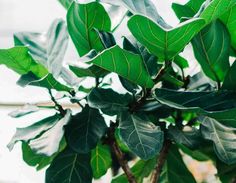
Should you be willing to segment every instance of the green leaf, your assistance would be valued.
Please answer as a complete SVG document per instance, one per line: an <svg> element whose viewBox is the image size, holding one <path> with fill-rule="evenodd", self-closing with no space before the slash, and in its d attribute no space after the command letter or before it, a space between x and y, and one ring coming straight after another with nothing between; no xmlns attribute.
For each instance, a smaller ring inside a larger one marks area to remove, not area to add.
<svg viewBox="0 0 236 183"><path fill-rule="evenodd" d="M68 10L70 6L73 1L74 0L58 0L64 8Z"/></svg>
<svg viewBox="0 0 236 183"><path fill-rule="evenodd" d="M185 4L184 5L175 3L172 4L172 9L173 9L175 13L179 20L180 19L186 17L192 17L197 13L201 6L205 1L205 0L191 0L189 1Z"/></svg>
<svg viewBox="0 0 236 183"><path fill-rule="evenodd" d="M215 20L225 13L226 12L230 10L235 4L236 6L236 0L212 0L204 10L199 17L202 18L206 21L207 24L214 20Z"/></svg>
<svg viewBox="0 0 236 183"><path fill-rule="evenodd" d="M110 150L109 146L107 145L103 145L99 143L96 147L96 148L92 150L91 161L91 165L93 172L93 176L96 180L97 179L101 177L106 174L107 170L111 167L112 161Z"/></svg>
<svg viewBox="0 0 236 183"><path fill-rule="evenodd" d="M118 46L114 46L104 51L93 59L90 62L102 68L111 72L114 72L123 77L131 81L132 82L144 87L151 88L152 88L154 84L145 67L141 57L128 51L122 49Z"/></svg>
<svg viewBox="0 0 236 183"><path fill-rule="evenodd" d="M33 139L34 139L39 135L45 132L50 129L59 121L61 117L59 114L54 114L56 115L51 116L33 124L33 125L23 128L17 128L15 135L13 137L10 142L7 146L10 149L8 150L12 150L16 142L17 143L19 141L28 142Z"/></svg>
<svg viewBox="0 0 236 183"><path fill-rule="evenodd" d="M115 115L119 113L119 111L128 110L128 105L133 101L133 97L129 94L120 94L116 92L111 89L94 88L90 93L88 96L88 102L89 106L93 108L100 109L106 114L111 115Z"/></svg>
<svg viewBox="0 0 236 183"><path fill-rule="evenodd" d="M235 76L236 68L236 62L234 62L232 66L230 68L228 72L229 73L227 73L222 86L222 89L224 89L236 91L236 74Z"/></svg>
<svg viewBox="0 0 236 183"><path fill-rule="evenodd" d="M213 142L214 146L214 150L216 154L220 160L227 164L231 164L236 163L236 140L235 142L236 136L236 128L228 127L225 126L216 120L212 118L206 117L202 117L198 119L201 121L201 132L204 138Z"/></svg>
<svg viewBox="0 0 236 183"><path fill-rule="evenodd" d="M223 15L220 18L220 19L226 26L231 36L231 43L235 50L236 48L236 26L235 22L236 12L236 6L235 6L232 8Z"/></svg>
<svg viewBox="0 0 236 183"><path fill-rule="evenodd" d="M109 32L111 28L111 22L109 17L107 13L101 4L94 2L86 4L81 4L74 2L73 2L69 9L67 14L67 18L68 30L71 37L80 56L83 56L89 52L90 50L95 49L96 51L100 51L104 49L103 45L102 44L99 39L99 37L95 31L94 28L105 31Z"/></svg>
<svg viewBox="0 0 236 183"><path fill-rule="evenodd" d="M92 170L90 164L90 157L91 157L90 153L84 154L79 154L73 151L68 147L65 150L58 154L56 158L55 158L46 172L46 183L91 183L92 181Z"/></svg>
<svg viewBox="0 0 236 183"><path fill-rule="evenodd" d="M28 51L29 51L28 48L24 47L12 47L14 48L6 49L0 49L0 64L4 64L6 66L10 69L21 75L24 74L26 74L31 71L33 73L38 77L44 77L48 72L45 68L45 67L35 62L29 54Z"/></svg>
<svg viewBox="0 0 236 183"><path fill-rule="evenodd" d="M174 58L173 62L177 65L182 69L188 68L189 66L188 61L186 59L179 55L178 55L175 57Z"/></svg>
<svg viewBox="0 0 236 183"><path fill-rule="evenodd" d="M210 78L215 81L223 81L224 78L226 74L230 67L229 63L230 45L230 37L227 30L223 24L219 21L214 21L206 27L193 39L192 43L194 51L195 56L197 60L201 66L204 73Z"/></svg>
<svg viewBox="0 0 236 183"><path fill-rule="evenodd" d="M69 124L65 126L66 132L65 134L67 143L73 150L79 153L86 153L90 151L91 149L95 148L97 144L101 138L104 134L107 128L107 126L103 118L97 109L90 108L87 104L81 112L72 117L72 118Z"/></svg>
<svg viewBox="0 0 236 183"><path fill-rule="evenodd" d="M19 80L18 79L17 84L23 87L30 85L34 86L43 87L49 89L54 89L58 91L66 91L68 92L72 90L72 88L70 88L60 83L54 78L52 74L49 74L42 78L39 78L36 76L31 72L30 72L26 74L21 76Z"/></svg>
<svg viewBox="0 0 236 183"><path fill-rule="evenodd" d="M200 145L201 141L201 135L200 131L194 128L190 129L185 131L184 129L182 130L172 126L168 128L168 134L177 144L181 144L186 146L191 149L195 149Z"/></svg>
<svg viewBox="0 0 236 183"><path fill-rule="evenodd" d="M18 118L32 113L39 111L40 109L37 105L27 104L22 107L9 113L8 115L14 118Z"/></svg>
<svg viewBox="0 0 236 183"><path fill-rule="evenodd" d="M112 33L110 32L100 31L96 29L95 30L99 36L102 43L104 47L105 48L109 48L117 44L116 43L116 42L114 37Z"/></svg>
<svg viewBox="0 0 236 183"><path fill-rule="evenodd" d="M161 16L158 13L155 7L155 4L150 0L138 0L140 1L134 0L101 0L99 1L103 2L119 6L124 6L133 14L139 14L144 15L150 18L162 26L167 27L169 27L165 22Z"/></svg>
<svg viewBox="0 0 236 183"><path fill-rule="evenodd" d="M236 164L229 165L222 163L224 162L218 161L216 162L217 174L218 175L222 183L233 183L234 179L235 181L235 176Z"/></svg>
<svg viewBox="0 0 236 183"><path fill-rule="evenodd" d="M141 158L146 160L151 158L161 151L163 141L163 133L160 129L160 128L156 126L151 122L150 121L146 115L142 114L131 114L127 112L122 112L120 118L120 122L119 127L120 131L120 135L131 151Z"/></svg>
<svg viewBox="0 0 236 183"><path fill-rule="evenodd" d="M146 17L139 15L135 15L128 21L128 25L129 29L136 39L145 46L151 53L155 55L162 61L166 60L170 60L181 52L184 48L191 40L201 29L205 23L204 19L195 18L191 19L180 24L176 27L171 29L167 29L163 28L151 20Z"/></svg>
<svg viewBox="0 0 236 183"><path fill-rule="evenodd" d="M196 182L193 176L189 171L184 163L182 159L182 157L176 146L172 145L168 153L165 165L164 164L163 170L161 174L160 182L177 183L196 183Z"/></svg>
<svg viewBox="0 0 236 183"><path fill-rule="evenodd" d="M14 36L15 45L18 46L27 46L32 57L46 67L50 73L52 73L54 77L58 77L60 75L63 65L62 66L65 53L67 48L68 42L68 34L66 24L64 20L60 19L56 19L51 25L47 33L42 33L44 34L29 32L24 32L16 33Z"/></svg>
<svg viewBox="0 0 236 183"><path fill-rule="evenodd" d="M156 162L155 158L153 158L146 161L142 160L139 160L131 169L132 172L136 179L137 183L143 183L143 179L149 176L150 174L153 170L155 166ZM128 183L128 182L127 178L125 174L123 174L119 176L114 178L112 181L112 183Z"/></svg>

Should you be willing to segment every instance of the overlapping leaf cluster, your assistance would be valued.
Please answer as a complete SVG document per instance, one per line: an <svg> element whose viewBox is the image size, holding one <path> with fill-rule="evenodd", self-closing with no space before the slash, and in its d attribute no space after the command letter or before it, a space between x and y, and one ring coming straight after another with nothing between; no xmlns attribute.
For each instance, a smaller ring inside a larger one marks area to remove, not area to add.
<svg viewBox="0 0 236 183"><path fill-rule="evenodd" d="M158 182L166 182L170 183L183 182L189 183L196 182L182 159L182 154L186 154L197 160L202 161L210 160L215 162L220 180L224 183L232 182L235 178L236 166L236 65L234 61L236 56L236 0L191 0L185 5L173 3L172 8L181 22L174 27L169 26L158 13L151 0L102 0L83 4L68 0L59 0L67 11L66 21L59 19L54 21L46 34L26 32L16 33L14 37L15 47L8 49L0 49L0 63L19 74L20 78L17 83L22 86L30 85L47 88L55 105L56 114L24 128L18 128L8 147L12 149L16 142L21 141L24 161L31 166L35 166L38 170L50 165L46 172L46 183L88 183L105 175L108 169L112 169L115 176L120 163L114 148L114 144L120 149L124 162L131 160L136 162L131 169L135 182L143 182L144 178L152 179L151 175L156 165L156 159L167 142L171 144ZM64 109L54 97L51 90L55 90L64 93L64 98L69 98L71 103L79 104L81 111L76 113L69 109ZM80 57L73 65L63 62L69 38L71 38ZM191 43L196 61L183 58L180 53ZM128 27L130 35L124 35L121 42L114 33L119 30L123 25ZM13 117L19 117L39 110L43 106L36 108L29 108L14 113ZM123 174L113 178L112 182L117 183L129 182L127 177ZM91 88L86 88L82 83L87 79L93 84ZM197 64L200 68L198 72L189 72ZM120 91L113 89L114 84L120 87ZM112 116L114 120L109 122L107 116ZM84 97L78 97L82 91ZM108 77L112 82L106 82Z"/></svg>

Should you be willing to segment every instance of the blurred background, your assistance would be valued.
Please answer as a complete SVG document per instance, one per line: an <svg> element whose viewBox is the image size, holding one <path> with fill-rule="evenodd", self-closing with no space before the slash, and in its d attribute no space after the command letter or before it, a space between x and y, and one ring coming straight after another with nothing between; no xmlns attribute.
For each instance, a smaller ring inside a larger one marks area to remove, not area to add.
<svg viewBox="0 0 236 183"><path fill-rule="evenodd" d="M41 88L33 87L22 88L16 85L16 81L18 80L19 76L13 72L7 69L3 66L0 66L0 183L40 183L44 182L44 176L45 170L37 172L34 167L30 167L24 163L21 153L21 146L19 142L11 153L6 147L6 146L15 132L16 127L22 127L30 124L53 113L54 112L45 110L32 114L28 116L16 119L9 117L8 114L27 103L33 103L46 102L50 100L47 90ZM0 0L0 48L9 48L13 46L13 33L24 31L37 32L43 32L47 30L54 19L59 18L65 19L66 13L65 9L55 0ZM178 21L171 7L172 2L177 2L183 4L187 2L187 0L153 0L159 12L167 22L172 25L177 25ZM206 165L197 164L187 157L186 159L188 166L194 171L196 168L201 171L194 172L201 180L205 171L206 174L204 178L210 181L213 178L207 176L214 174L214 169L210 170ZM75 61L78 57L71 42L70 44L65 59L66 62ZM117 37L122 35L121 31L118 30ZM185 56L193 59L191 53ZM105 180L101 180L98 182L106 182ZM123 32L126 29L122 29Z"/></svg>

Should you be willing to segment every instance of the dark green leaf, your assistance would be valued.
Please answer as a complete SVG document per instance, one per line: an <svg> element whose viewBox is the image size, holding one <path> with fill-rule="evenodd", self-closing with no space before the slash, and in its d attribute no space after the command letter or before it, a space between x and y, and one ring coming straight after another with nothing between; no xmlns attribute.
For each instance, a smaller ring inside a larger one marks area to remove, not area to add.
<svg viewBox="0 0 236 183"><path fill-rule="evenodd" d="M117 44L116 43L116 42L114 37L112 33L110 32L100 31L96 29L95 30L99 36L102 43L104 47L105 48L109 48Z"/></svg>
<svg viewBox="0 0 236 183"><path fill-rule="evenodd" d="M104 48L97 34L94 30L94 28L105 31L109 32L111 28L111 24L110 19L107 13L101 4L94 2L86 4L81 4L74 2L73 2L69 9L67 14L67 18L68 30L71 37L80 56L83 56L89 52L90 50L95 49L96 51L100 51L104 49Z"/></svg>
<svg viewBox="0 0 236 183"><path fill-rule="evenodd" d="M66 25L65 21L61 19L58 19L53 22L48 31L47 34L34 33L30 32L21 32L14 35L14 39L16 47L17 46L27 46L32 57L46 67L51 74L53 74L54 77L58 77L60 74L63 66L62 65L65 53L67 48L68 42L68 34Z"/></svg>
<svg viewBox="0 0 236 183"><path fill-rule="evenodd" d="M136 179L137 183L143 183L143 179L146 177L148 177L153 170L155 166L156 162L155 158L145 161L143 160L139 160L131 169L132 172ZM123 174L117 177L112 180L112 183L128 183L128 182L127 178L125 174Z"/></svg>
<svg viewBox="0 0 236 183"><path fill-rule="evenodd" d="M66 131L65 136L66 136L67 144L75 151L79 153L86 153L95 148L97 144L100 139L104 134L107 128L107 126L103 118L97 109L90 108L87 104L81 112L74 116L72 118L69 124L65 126Z"/></svg>
<svg viewBox="0 0 236 183"><path fill-rule="evenodd" d="M21 75L24 74L26 74L31 71L33 73L38 77L44 77L48 72L45 68L45 67L35 62L29 54L28 51L29 51L28 48L24 47L13 47L15 48L5 49L0 49L0 65L3 64L9 68L13 70L17 73Z"/></svg>
<svg viewBox="0 0 236 183"><path fill-rule="evenodd" d="M150 121L146 115L142 114L131 114L127 112L122 112L120 118L120 125L119 123L120 134L122 138L127 145L130 149L134 153L142 159L149 159L159 153L162 147L163 141L163 133L160 129L160 128L156 126L151 122Z"/></svg>
<svg viewBox="0 0 236 183"><path fill-rule="evenodd" d="M197 60L201 66L204 73L210 78L215 81L223 81L224 78L226 74L230 67L229 63L230 43L230 37L227 30L224 26L220 21L214 21L206 27L193 39L192 43L194 51L195 56Z"/></svg>
<svg viewBox="0 0 236 183"><path fill-rule="evenodd" d="M119 46L115 46L106 50L91 60L91 64L92 63L106 70L117 73L119 75L141 86L149 88L153 87L154 84L146 69L142 60L141 56L132 53L123 49L122 50Z"/></svg>
<svg viewBox="0 0 236 183"><path fill-rule="evenodd" d="M68 147L65 150L58 154L49 167L46 172L46 183L91 183L92 181L92 170L90 164L90 160L91 156L90 153L84 154L79 154L75 152Z"/></svg>
<svg viewBox="0 0 236 183"><path fill-rule="evenodd" d="M151 53L155 55L162 61L166 60L170 60L183 50L184 48L191 40L201 29L205 23L204 19L194 18L192 19L180 24L175 28L169 29L165 29L151 20L146 17L139 15L135 15L128 21L128 25L129 29L136 39L145 46Z"/></svg>
<svg viewBox="0 0 236 183"><path fill-rule="evenodd" d="M236 164L228 165L220 161L217 161L216 164L217 171L217 175L218 175L222 183L233 183L234 179L235 181L236 175L235 176L236 169Z"/></svg>
<svg viewBox="0 0 236 183"><path fill-rule="evenodd" d="M188 61L186 59L179 55L178 55L175 57L174 58L173 62L177 65L182 69L188 68L189 66Z"/></svg>
<svg viewBox="0 0 236 183"><path fill-rule="evenodd" d="M120 111L127 110L128 110L128 104L132 102L133 98L131 95L127 94L120 94L116 92L111 89L94 88L88 96L88 102L89 106L94 108L101 109L105 114L112 115L117 115Z"/></svg>
<svg viewBox="0 0 236 183"><path fill-rule="evenodd" d="M222 89L224 89L236 91L236 73L235 75L236 71L236 62L234 62L232 66L230 68L228 72L229 73L227 73L222 86Z"/></svg>
<svg viewBox="0 0 236 183"><path fill-rule="evenodd" d="M99 143L96 147L96 148L92 150L91 161L91 165L93 172L93 176L96 180L97 179L101 177L106 174L107 170L111 167L112 162L111 153L110 155L110 150L109 146L105 145L103 145Z"/></svg>
<svg viewBox="0 0 236 183"><path fill-rule="evenodd" d="M34 86L43 87L49 89L54 89L58 91L66 91L68 92L72 90L72 88L70 88L60 83L54 78L52 74L49 74L42 78L39 78L31 72L30 72L26 74L21 76L19 80L18 79L17 84L23 87L30 85Z"/></svg>
<svg viewBox="0 0 236 183"><path fill-rule="evenodd" d="M216 120L212 118L208 117L202 117L198 119L201 121L201 132L204 138L213 142L214 144L214 149L216 154L220 160L227 164L231 164L236 163L236 140L235 142L236 136L236 128L229 127L225 126Z"/></svg>
<svg viewBox="0 0 236 183"><path fill-rule="evenodd" d="M189 171L183 161L182 158L181 154L179 152L177 147L173 145L172 144L171 148L168 153L166 162L163 168L163 170L161 174L160 182L177 183L196 183L196 182L193 176Z"/></svg>

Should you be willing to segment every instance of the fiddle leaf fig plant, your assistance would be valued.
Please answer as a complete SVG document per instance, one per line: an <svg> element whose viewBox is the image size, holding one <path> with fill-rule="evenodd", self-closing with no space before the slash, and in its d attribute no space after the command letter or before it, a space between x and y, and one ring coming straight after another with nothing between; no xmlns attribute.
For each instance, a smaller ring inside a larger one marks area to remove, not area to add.
<svg viewBox="0 0 236 183"><path fill-rule="evenodd" d="M180 24L172 26L161 17L151 0L100 0L80 3L72 0L59 0L67 12L66 20L60 19L55 20L46 33L25 32L15 33L14 38L15 47L7 49L0 49L0 64L9 68L19 75L18 85L25 87L29 85L44 88L51 98L52 106L29 105L23 109L11 113L11 117L19 117L35 113L43 108L56 111L54 115L48 116L24 128L18 128L8 146L11 151L17 142L21 142L24 161L38 170L46 168L45 183L89 183L104 176L109 172L112 176L112 180L105 181L116 183L141 183L145 182L158 183L194 183L198 181L189 168L184 158L188 156L198 161L212 161L217 170L217 179L224 183L236 183L236 66L235 62L236 52L236 23L235 19L236 9L236 0L190 0L185 5L173 3L172 7ZM69 63L64 61L69 39L73 42L78 55L77 60ZM65 106L62 99L66 99L77 108ZM62 98L56 97L55 92L61 93ZM188 55L192 51L193 57Z"/></svg>

